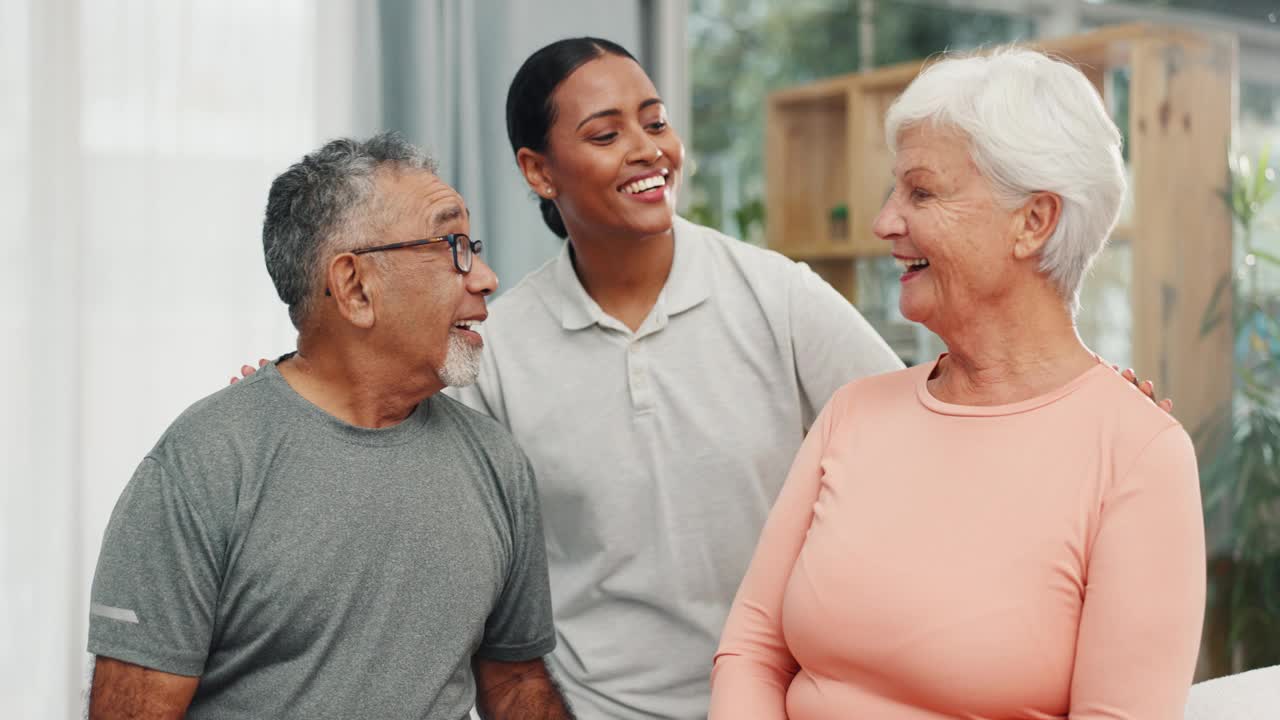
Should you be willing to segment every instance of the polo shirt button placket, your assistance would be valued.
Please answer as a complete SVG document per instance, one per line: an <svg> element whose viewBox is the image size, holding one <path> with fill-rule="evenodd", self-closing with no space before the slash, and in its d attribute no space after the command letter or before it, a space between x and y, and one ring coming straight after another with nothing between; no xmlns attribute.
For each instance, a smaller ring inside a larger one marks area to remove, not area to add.
<svg viewBox="0 0 1280 720"><path fill-rule="evenodd" d="M632 341L627 347L629 387L635 412L642 412L650 408L650 396L647 386L643 356L638 346L638 341Z"/></svg>

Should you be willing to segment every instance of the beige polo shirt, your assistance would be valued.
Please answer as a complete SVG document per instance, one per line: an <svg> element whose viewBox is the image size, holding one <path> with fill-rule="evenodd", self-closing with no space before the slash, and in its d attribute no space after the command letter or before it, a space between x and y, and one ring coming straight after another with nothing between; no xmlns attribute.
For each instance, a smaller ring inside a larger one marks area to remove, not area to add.
<svg viewBox="0 0 1280 720"><path fill-rule="evenodd" d="M487 347L478 383L454 394L508 426L533 463L541 498L558 643L550 662L580 718L705 718L709 699L709 676L719 634L766 517L808 426L837 388L855 378L901 368L901 362L861 315L807 266L677 218L673 267L656 305L636 333L602 311L581 286L566 244L560 254L493 303L483 332Z"/></svg>

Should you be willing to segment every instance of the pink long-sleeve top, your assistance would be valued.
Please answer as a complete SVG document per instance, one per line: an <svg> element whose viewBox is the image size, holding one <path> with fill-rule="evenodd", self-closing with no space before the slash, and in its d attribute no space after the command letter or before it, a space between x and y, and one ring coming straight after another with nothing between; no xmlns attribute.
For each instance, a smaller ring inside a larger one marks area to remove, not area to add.
<svg viewBox="0 0 1280 720"><path fill-rule="evenodd" d="M848 384L834 396L806 438L767 522L724 629L713 672L710 720L897 720L1046 718L1152 720L1181 718L1197 655L1205 600L1205 553L1196 461L1189 436L1177 422L1102 363L1053 392L1015 404L977 407L941 403L925 385L934 362Z"/></svg>

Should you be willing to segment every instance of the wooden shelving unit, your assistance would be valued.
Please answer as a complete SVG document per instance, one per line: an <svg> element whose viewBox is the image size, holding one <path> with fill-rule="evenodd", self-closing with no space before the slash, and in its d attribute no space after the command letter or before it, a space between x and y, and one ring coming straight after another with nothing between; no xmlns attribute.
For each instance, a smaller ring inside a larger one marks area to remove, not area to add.
<svg viewBox="0 0 1280 720"><path fill-rule="evenodd" d="M1201 318L1217 283L1232 268L1232 230L1230 214L1219 195L1224 188L1237 99L1237 49L1234 37L1194 33L1162 26L1140 24L1113 26L1076 36L1031 45L1078 65L1107 99L1113 69L1129 69L1129 155L1132 171L1133 214L1115 234L1132 242L1134 256L1132 286L1134 362L1143 375L1156 381L1161 392L1177 399L1179 417L1191 431L1231 397L1231 342L1225 324L1202 336ZM892 162L883 140L883 118L888 107L924 66L922 61L826 79L772 93L766 104L766 237L770 247L812 266L851 301L856 297L856 262L887 255L888 247L871 233L871 224L890 187ZM831 210L846 205L849 224L844 239L834 235Z"/></svg>

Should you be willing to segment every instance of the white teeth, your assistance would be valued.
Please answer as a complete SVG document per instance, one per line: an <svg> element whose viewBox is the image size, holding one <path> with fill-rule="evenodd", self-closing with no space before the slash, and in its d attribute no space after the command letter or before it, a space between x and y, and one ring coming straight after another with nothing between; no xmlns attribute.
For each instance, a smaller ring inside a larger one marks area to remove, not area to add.
<svg viewBox="0 0 1280 720"><path fill-rule="evenodd" d="M630 194L634 194L665 185L666 181L664 175L656 175L627 184L622 188L623 192Z"/></svg>
<svg viewBox="0 0 1280 720"><path fill-rule="evenodd" d="M469 320L466 320L455 323L455 327L457 327L474 330L478 330L481 325L481 321Z"/></svg>
<svg viewBox="0 0 1280 720"><path fill-rule="evenodd" d="M896 262L900 268L904 272L916 269L922 268L928 265L928 260L923 258L915 258L911 259L895 258Z"/></svg>

